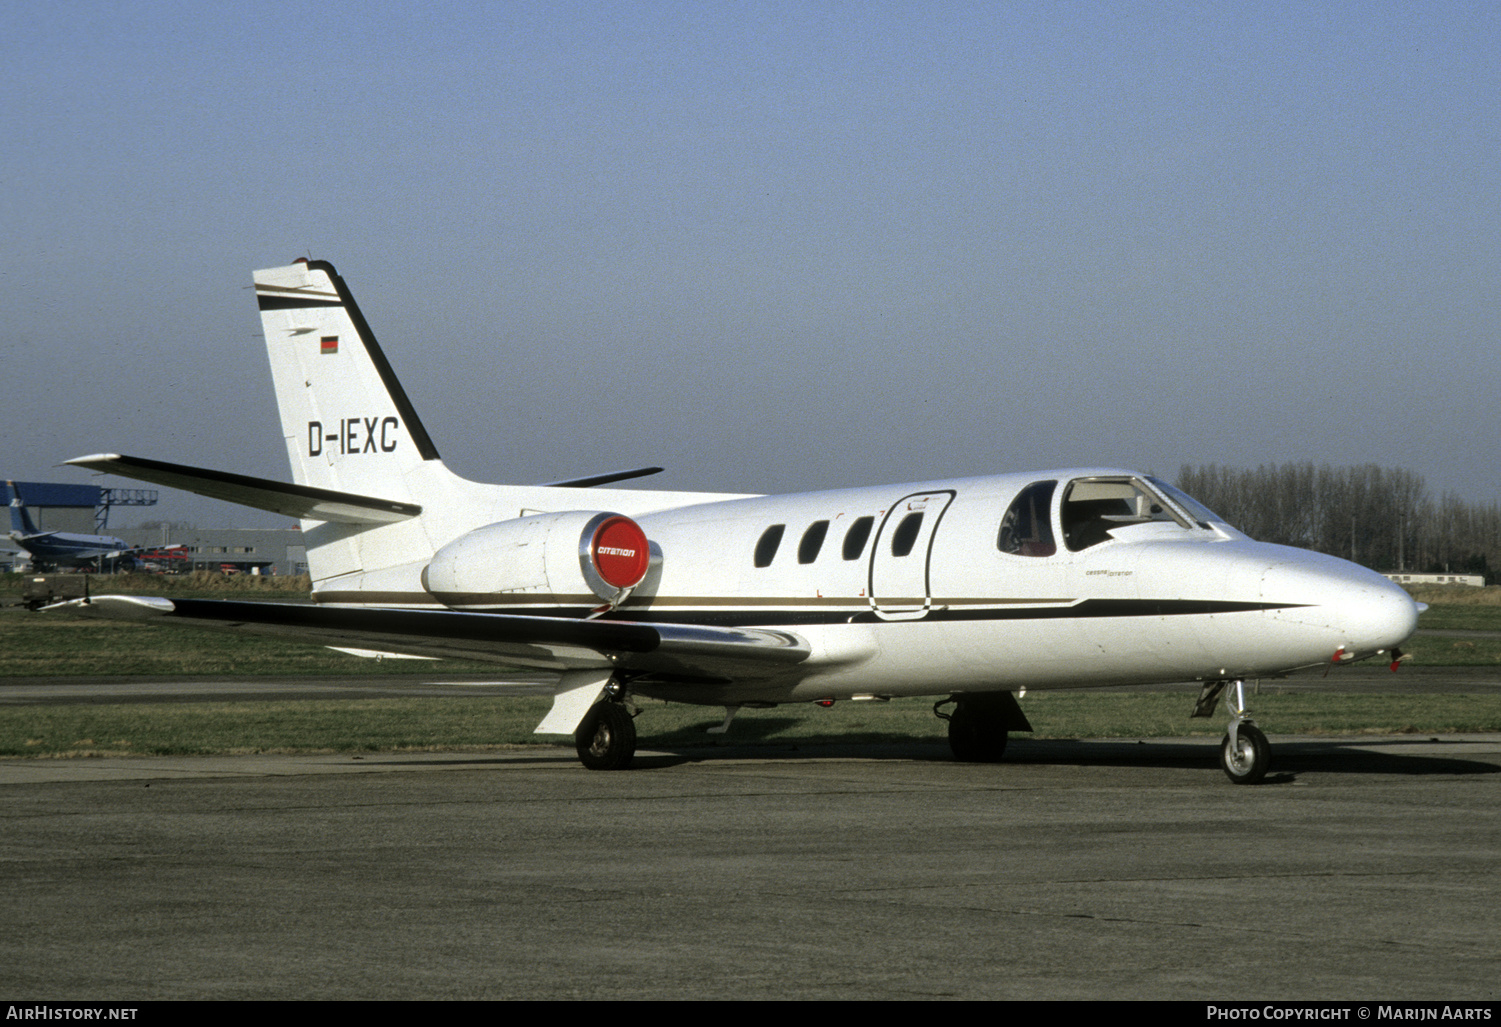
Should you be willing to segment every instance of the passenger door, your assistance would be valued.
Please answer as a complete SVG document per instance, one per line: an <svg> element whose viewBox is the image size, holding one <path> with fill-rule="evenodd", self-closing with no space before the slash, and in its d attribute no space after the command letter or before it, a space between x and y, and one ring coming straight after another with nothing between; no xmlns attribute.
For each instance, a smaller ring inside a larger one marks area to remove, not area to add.
<svg viewBox="0 0 1501 1027"><path fill-rule="evenodd" d="M873 610L878 617L887 620L908 620L924 618L931 607L929 572L931 549L938 524L955 494L952 490L910 494L891 506L882 522L871 552L868 596Z"/></svg>

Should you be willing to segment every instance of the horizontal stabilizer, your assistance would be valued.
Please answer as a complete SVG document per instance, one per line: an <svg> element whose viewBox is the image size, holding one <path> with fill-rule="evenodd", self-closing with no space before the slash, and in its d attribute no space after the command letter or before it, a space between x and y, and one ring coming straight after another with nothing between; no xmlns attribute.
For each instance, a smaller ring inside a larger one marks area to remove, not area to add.
<svg viewBox="0 0 1501 1027"><path fill-rule="evenodd" d="M45 610L99 618L149 621L166 618L195 626L296 639L338 648L473 660L558 671L592 668L610 668L646 672L682 680L768 677L809 657L810 645L797 635L781 631L449 611L328 607L314 605L118 596L104 596L58 604Z"/></svg>
<svg viewBox="0 0 1501 1027"><path fill-rule="evenodd" d="M653 475L661 472L664 468L658 467L648 467L614 472L550 483L544 487L569 488L587 488L610 483Z"/></svg>
<svg viewBox="0 0 1501 1027"><path fill-rule="evenodd" d="M368 525L393 523L417 516L423 511L419 505L307 486L284 483L237 474L117 454L95 454L65 461L66 465L78 466L183 490L212 498L301 519Z"/></svg>

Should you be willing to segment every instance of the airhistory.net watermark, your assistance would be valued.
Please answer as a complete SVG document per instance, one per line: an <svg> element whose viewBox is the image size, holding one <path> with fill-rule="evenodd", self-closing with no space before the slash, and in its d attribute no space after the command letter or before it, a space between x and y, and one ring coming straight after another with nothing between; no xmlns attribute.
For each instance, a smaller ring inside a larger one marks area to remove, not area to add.
<svg viewBox="0 0 1501 1027"><path fill-rule="evenodd" d="M9 1004L6 1009L5 1020L135 1020L138 1007L105 1006L107 1007L39 1004Z"/></svg>

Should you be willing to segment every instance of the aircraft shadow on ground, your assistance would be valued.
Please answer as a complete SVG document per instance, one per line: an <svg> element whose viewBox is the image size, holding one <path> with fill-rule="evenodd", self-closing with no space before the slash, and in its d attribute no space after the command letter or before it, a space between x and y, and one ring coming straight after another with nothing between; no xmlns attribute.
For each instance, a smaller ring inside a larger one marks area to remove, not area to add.
<svg viewBox="0 0 1501 1027"><path fill-rule="evenodd" d="M1419 748L1435 744L1426 739L1394 742L1383 740L1380 744L1386 747L1397 745L1411 746L1413 751L1400 753L1368 751L1361 742L1298 742L1274 744L1270 781L1272 776L1290 776L1300 772L1328 772L1397 775L1483 775L1501 772L1501 765L1482 760L1457 757L1450 753L1424 755Z"/></svg>
<svg viewBox="0 0 1501 1027"><path fill-rule="evenodd" d="M1473 775L1501 773L1501 765L1479 759L1468 759L1448 753L1427 755L1415 750L1435 744L1427 739L1397 740L1382 739L1378 743L1384 747L1396 745L1411 746L1414 751L1405 753L1379 752L1363 748L1378 741L1326 740L1284 741L1273 743L1270 773L1265 782L1291 781L1299 773L1346 773L1396 775ZM1086 741L1014 739L1006 755L1006 763L1101 766L1181 767L1206 763L1218 766L1218 746L1122 740L1091 740Z"/></svg>
<svg viewBox="0 0 1501 1027"><path fill-rule="evenodd" d="M706 735L710 721L662 738L643 736L632 766L637 769L661 769L720 760L762 760L772 763L785 760L856 759L879 761L952 762L947 742L883 733L858 733L846 740L780 738L776 736L806 722L798 718L759 717L734 724L726 736ZM1422 750L1437 744L1430 737L1384 737L1369 740L1313 739L1274 742L1271 770L1265 784L1288 783L1304 772L1385 775L1480 775L1501 773L1499 764L1446 753L1425 754ZM1218 769L1218 745L1207 740L1195 742L1118 739L1036 739L1015 735L1000 766L1010 765ZM511 751L491 757L455 757L436 753L430 758L403 757L402 762L425 766L550 766L577 764L573 752L554 749L540 752ZM373 764L390 762L376 753L355 758ZM1448 749L1457 744L1452 737L1441 743ZM1380 745L1385 751L1370 751L1369 745Z"/></svg>
<svg viewBox="0 0 1501 1027"><path fill-rule="evenodd" d="M740 724L732 728L730 736L713 745L645 741L633 764L639 768L662 768L721 759L762 759L773 761L789 759L860 758L873 760L942 762L952 760L946 743L899 738L842 742L779 741L769 737L782 727L769 720L757 720L758 731L739 731ZM1382 739L1378 741L1320 740L1275 742L1273 748L1271 771L1265 783L1291 782L1301 773L1347 773L1381 775L1479 775L1501 773L1501 765L1481 759L1469 759L1449 753L1426 755L1419 750L1436 744L1426 738ZM1001 765L1128 766L1148 768L1218 767L1218 745L1128 740L1034 740L1014 736ZM1370 751L1366 745L1412 747L1410 752Z"/></svg>

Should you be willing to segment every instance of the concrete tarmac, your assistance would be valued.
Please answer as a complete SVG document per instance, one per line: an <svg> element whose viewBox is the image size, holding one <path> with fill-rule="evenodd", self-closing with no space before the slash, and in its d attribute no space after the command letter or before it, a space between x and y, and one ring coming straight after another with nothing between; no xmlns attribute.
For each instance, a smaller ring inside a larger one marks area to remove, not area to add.
<svg viewBox="0 0 1501 1027"><path fill-rule="evenodd" d="M1215 743L1203 740L1049 742L1018 738L1001 766L956 765L939 745L644 751L630 772L586 772L566 748L508 753L0 761L1 996L14 1000L312 998L377 999L693 998L1290 999L1495 1001L1500 990L1501 735L1344 739L1274 737L1274 767L1266 785L1236 788L1218 770Z"/></svg>

